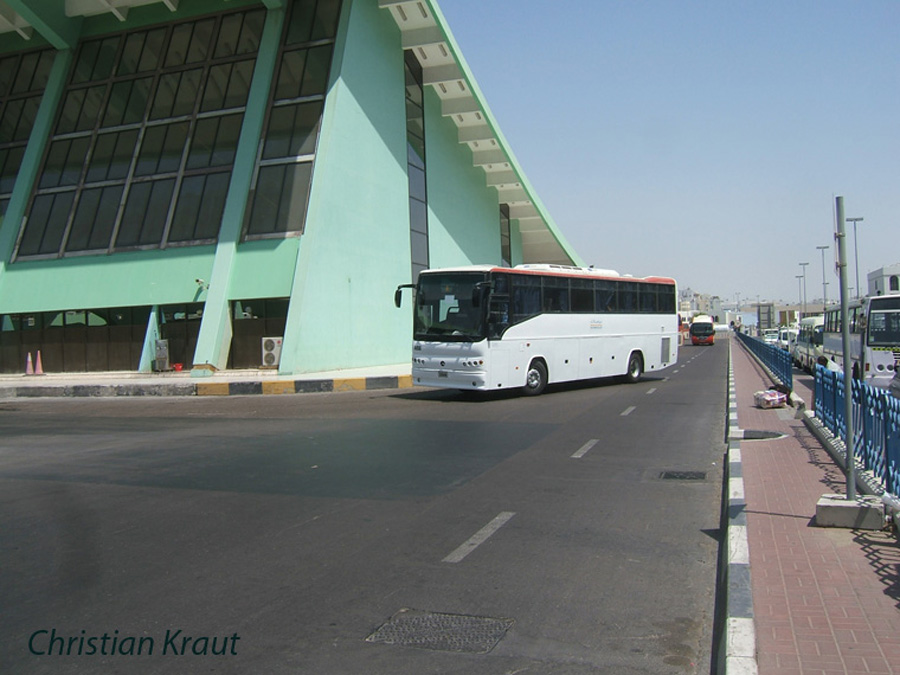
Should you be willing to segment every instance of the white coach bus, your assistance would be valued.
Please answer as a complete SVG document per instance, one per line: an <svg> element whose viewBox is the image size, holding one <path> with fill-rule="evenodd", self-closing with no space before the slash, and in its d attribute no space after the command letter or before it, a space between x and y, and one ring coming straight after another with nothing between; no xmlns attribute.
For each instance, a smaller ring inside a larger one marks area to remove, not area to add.
<svg viewBox="0 0 900 675"><path fill-rule="evenodd" d="M850 360L852 376L874 386L887 388L896 370L900 365L900 294L864 297L853 301L848 307L850 330ZM839 308L832 308L825 314L823 355L840 369L844 368L844 357L842 347L841 318Z"/></svg>
<svg viewBox="0 0 900 675"><path fill-rule="evenodd" d="M526 394L539 395L549 383L616 376L635 382L646 372L660 370L677 363L679 319L676 309L676 285L674 279L661 277L633 278L610 271L555 265L521 265L511 268L480 266L427 270L420 273L414 296L413 383L417 385L475 390L523 387ZM398 287L394 303L400 308L402 289L409 284Z"/></svg>

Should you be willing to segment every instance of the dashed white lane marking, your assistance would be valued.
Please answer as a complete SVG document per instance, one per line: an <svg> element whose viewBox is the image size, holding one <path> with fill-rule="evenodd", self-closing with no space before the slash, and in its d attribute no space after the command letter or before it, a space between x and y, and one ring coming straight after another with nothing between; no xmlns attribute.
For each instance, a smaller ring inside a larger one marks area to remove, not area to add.
<svg viewBox="0 0 900 675"><path fill-rule="evenodd" d="M577 451L571 455L571 458L575 458L577 459L583 457L597 442L598 444L598 439L592 439L587 442Z"/></svg>
<svg viewBox="0 0 900 675"><path fill-rule="evenodd" d="M629 407L625 409L621 414L620 412L620 416L627 416L631 414L636 408L636 406L629 406Z"/></svg>
<svg viewBox="0 0 900 675"><path fill-rule="evenodd" d="M648 395L650 395L656 392L658 390L655 387L650 389L645 393Z"/></svg>
<svg viewBox="0 0 900 675"><path fill-rule="evenodd" d="M502 512L494 519L441 561L448 563L457 563L461 561L489 538L515 515L515 512Z"/></svg>

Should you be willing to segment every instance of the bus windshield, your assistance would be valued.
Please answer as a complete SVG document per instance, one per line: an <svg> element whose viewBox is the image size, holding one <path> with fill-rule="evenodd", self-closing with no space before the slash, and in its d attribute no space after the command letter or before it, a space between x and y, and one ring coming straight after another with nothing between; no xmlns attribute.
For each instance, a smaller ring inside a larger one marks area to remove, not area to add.
<svg viewBox="0 0 900 675"><path fill-rule="evenodd" d="M900 297L889 297L884 298L875 298L871 299L868 321L868 345L877 346L891 347L900 346Z"/></svg>
<svg viewBox="0 0 900 675"><path fill-rule="evenodd" d="M414 336L416 340L435 341L476 341L484 338L483 303L476 307L473 302L476 285L486 281L485 273L451 273L421 274L418 281L416 297L416 310L414 318Z"/></svg>
<svg viewBox="0 0 900 675"><path fill-rule="evenodd" d="M690 332L691 336L706 337L714 334L714 328L713 324L704 322L691 323Z"/></svg>

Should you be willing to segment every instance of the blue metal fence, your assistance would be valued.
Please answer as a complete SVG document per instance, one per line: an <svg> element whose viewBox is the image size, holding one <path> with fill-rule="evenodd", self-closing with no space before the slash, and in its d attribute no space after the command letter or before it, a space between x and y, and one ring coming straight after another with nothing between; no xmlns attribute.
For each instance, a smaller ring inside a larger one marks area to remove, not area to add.
<svg viewBox="0 0 900 675"><path fill-rule="evenodd" d="M743 344L763 362L781 382L785 386L789 389L793 389L793 375L792 360L790 354L785 350L769 344L760 339L739 333L737 333Z"/></svg>
<svg viewBox="0 0 900 675"><path fill-rule="evenodd" d="M851 380L851 393L853 404L854 456L881 481L886 491L894 495L900 495L900 401L885 390L870 386L858 380ZM815 415L831 433L846 442L846 424L844 410L844 377L842 372L833 371L818 364L815 374Z"/></svg>

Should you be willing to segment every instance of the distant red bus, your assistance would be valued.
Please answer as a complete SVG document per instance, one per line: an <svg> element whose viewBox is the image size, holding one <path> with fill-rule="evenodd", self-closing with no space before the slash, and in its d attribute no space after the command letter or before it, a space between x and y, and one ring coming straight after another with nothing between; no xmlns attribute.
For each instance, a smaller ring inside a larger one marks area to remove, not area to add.
<svg viewBox="0 0 900 675"><path fill-rule="evenodd" d="M693 345L714 345L715 329L713 319L705 315L701 315L694 318L690 327L690 331L691 341Z"/></svg>

